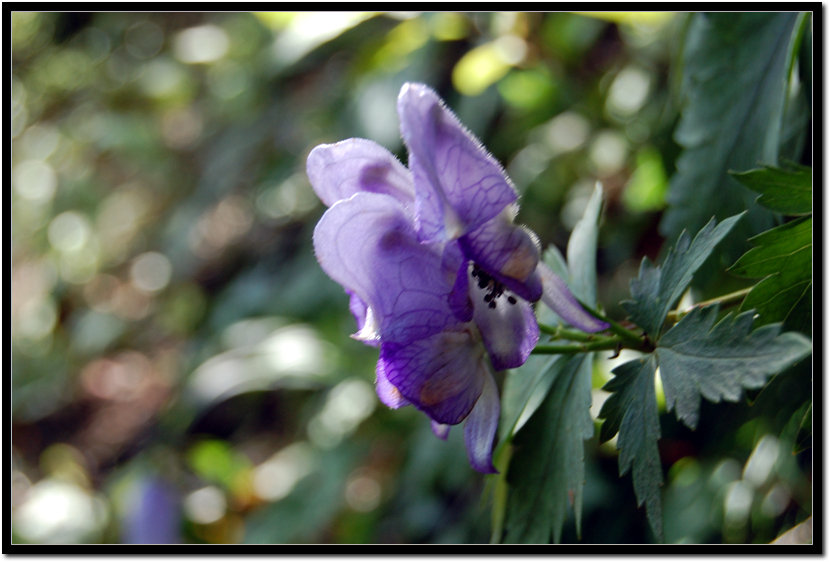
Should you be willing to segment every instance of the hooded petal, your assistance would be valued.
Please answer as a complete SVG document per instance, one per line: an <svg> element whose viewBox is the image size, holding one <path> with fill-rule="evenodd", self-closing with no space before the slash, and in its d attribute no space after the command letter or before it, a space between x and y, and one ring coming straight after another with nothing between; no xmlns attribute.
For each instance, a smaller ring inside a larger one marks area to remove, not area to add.
<svg viewBox="0 0 830 562"><path fill-rule="evenodd" d="M359 296L352 291L346 290L350 298L349 307L350 311L355 319L358 329L356 338L366 344L371 346L378 347L381 343L374 337L375 323L373 311L365 304ZM367 333L368 337L360 336Z"/></svg>
<svg viewBox="0 0 830 562"><path fill-rule="evenodd" d="M443 440L447 440L451 426L446 424L441 424L431 420L431 429L435 436Z"/></svg>
<svg viewBox="0 0 830 562"><path fill-rule="evenodd" d="M557 275L544 263L539 263L537 270L541 277L543 285L542 301L564 320L571 325L585 332L593 333L609 328L609 324L599 320L586 312L573 295L564 280Z"/></svg>
<svg viewBox="0 0 830 562"><path fill-rule="evenodd" d="M523 226L515 225L513 221L517 208L511 205L496 217L474 231L459 239L459 244L465 256L522 298L532 302L538 301L542 294L541 280L536 272L540 253L538 240L533 233Z"/></svg>
<svg viewBox="0 0 830 562"><path fill-rule="evenodd" d="M416 226L421 240L426 242L445 241L455 239L480 226L500 213L504 207L518 199L516 192L501 166L445 105L433 90L422 84L406 83L402 88L398 98L398 111L403 139L409 150L409 165L416 187Z"/></svg>
<svg viewBox="0 0 830 562"><path fill-rule="evenodd" d="M445 331L431 337L405 344L382 343L379 362L383 363L382 368L388 379L400 392L403 396L437 423L451 425L460 423L470 412L479 397L487 370L484 347L469 328L458 331Z"/></svg>
<svg viewBox="0 0 830 562"><path fill-rule="evenodd" d="M515 303L511 303L505 295L493 300L497 306L491 307L483 298L488 292L471 283L475 309L474 320L481 334L485 346L490 356L493 367L497 371L521 366L526 361L539 339L540 333L533 309L530 304L518 298Z"/></svg>
<svg viewBox="0 0 830 562"><path fill-rule="evenodd" d="M414 204L414 189L411 174L389 151L376 143L365 139L353 138L336 143L319 145L312 150L307 159L307 173L310 182L316 193L323 203L329 207L338 201L346 199L359 192L383 193L393 196L406 206Z"/></svg>
<svg viewBox="0 0 830 562"><path fill-rule="evenodd" d="M459 322L468 322L472 320L474 311L469 292L469 261L463 254L458 243L450 242L445 245L443 260L444 273L451 279L455 279L449 297L449 305Z"/></svg>
<svg viewBox="0 0 830 562"><path fill-rule="evenodd" d="M396 199L388 195L360 192L331 206L315 227L313 239L315 252L322 269L333 279L358 296L367 308L365 324L357 337L365 341L378 340L402 343L428 337L456 323L447 301L453 280L442 271L442 246L419 244L413 227L411 217Z"/></svg>
<svg viewBox="0 0 830 562"><path fill-rule="evenodd" d="M381 402L392 409L397 409L408 405L411 403L404 398L395 386L390 383L386 375L383 362L379 361L376 368L376 392Z"/></svg>
<svg viewBox="0 0 830 562"><path fill-rule="evenodd" d="M500 407L497 387L492 376L488 371L485 378L481 394L474 408L466 420L464 429L465 441L469 462L476 471L483 473L498 473L492 463L492 453L493 443L497 428L500 414Z"/></svg>

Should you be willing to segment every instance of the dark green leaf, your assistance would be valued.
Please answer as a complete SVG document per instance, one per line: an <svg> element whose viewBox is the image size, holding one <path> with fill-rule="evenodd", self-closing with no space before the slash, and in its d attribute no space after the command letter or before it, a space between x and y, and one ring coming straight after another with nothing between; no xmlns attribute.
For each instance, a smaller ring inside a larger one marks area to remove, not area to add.
<svg viewBox="0 0 830 562"><path fill-rule="evenodd" d="M656 359L653 353L639 359L627 362L613 370L615 377L605 385L604 389L613 393L603 405L599 417L604 419L600 434L600 441L607 441L619 432L617 447L620 451L619 470L621 476L633 467L632 478L639 506L645 503L648 519L655 535L662 541L662 515L660 489L663 479L662 470L657 443L660 436L660 429L655 390Z"/></svg>
<svg viewBox="0 0 830 562"><path fill-rule="evenodd" d="M779 160L800 161L809 132L807 128L810 122L811 112L810 93L811 83L810 79L805 80L803 70L797 66L803 47L807 44L810 51L812 46L808 44L810 35L809 30L811 26L811 14L802 11L798 15L791 38L787 58L787 98L781 126L779 153Z"/></svg>
<svg viewBox="0 0 830 562"><path fill-rule="evenodd" d="M795 441L793 451L794 454L810 448L812 445L812 403L811 401L805 404L807 407L805 412L803 406L796 414L803 412L803 413Z"/></svg>
<svg viewBox="0 0 830 562"><path fill-rule="evenodd" d="M801 297L787 314L782 326L782 331L799 331L810 337L812 336L813 311L812 302L812 282L805 289Z"/></svg>
<svg viewBox="0 0 830 562"><path fill-rule="evenodd" d="M575 226L571 234L567 247L568 267L570 273L569 286L576 297L590 306L595 308L596 302L596 259L598 232L598 226L602 204L602 197L603 193L601 184L597 182L596 186L582 217Z"/></svg>
<svg viewBox="0 0 830 562"><path fill-rule="evenodd" d="M682 295L691 281L694 273L707 258L721 239L726 235L743 214L726 219L716 226L714 218L700 230L693 242L687 232L683 232L678 241L676 249L670 251L662 267L655 267L646 258L642 262L638 278L631 281L631 293L635 300L623 302L623 306L630 315L632 320L656 340L667 314Z"/></svg>
<svg viewBox="0 0 830 562"><path fill-rule="evenodd" d="M592 354L573 357L532 357L520 368L509 373L505 383L501 435L502 443L518 431L513 444L529 443L544 444L540 447L519 449L510 462L508 481L511 487L505 517L508 542L549 542L552 534L554 542L559 542L569 502L573 505L578 533L581 525L582 488L584 479L584 440L593 437L593 424L590 417ZM568 261L567 266L557 248L550 246L543 259L556 274L567 280L572 292L591 305L596 305L596 257L599 219L602 205L602 187L598 183L583 215L574 228L568 246ZM557 316L546 307L538 307L537 312L540 321L549 324L559 323ZM539 481L547 482L540 492Z"/></svg>
<svg viewBox="0 0 830 562"><path fill-rule="evenodd" d="M804 166L794 166L792 170L788 170L771 166L764 166L763 168L755 169L744 172L730 172L732 176L745 186L761 195L757 198L756 202L773 211L788 215L802 215L812 213L812 169Z"/></svg>
<svg viewBox="0 0 830 562"><path fill-rule="evenodd" d="M681 94L684 105L680 122L674 138L684 151L676 163L677 171L671 180L668 197L669 207L662 220L660 230L667 238L674 238L684 229L697 230L711 216L722 218L749 208L749 220L734 237L742 239L772 227L772 214L753 203L754 195L741 188L726 172L731 169L745 170L756 166L759 161L777 163L781 120L785 104L789 62L787 58L797 14L793 12L775 13L701 13L692 16L683 52L684 74Z"/></svg>
<svg viewBox="0 0 830 562"><path fill-rule="evenodd" d="M666 333L660 341L656 351L668 410L674 410L678 418L693 430L697 426L701 396L714 403L723 400L734 402L739 400L744 389L761 388L769 377L783 370L810 354L812 345L807 338L795 332L780 334L780 325L765 325L751 332L754 312L746 312L736 316L729 314L715 326L719 305L713 305L703 308L695 308Z"/></svg>
<svg viewBox="0 0 830 562"><path fill-rule="evenodd" d="M735 263L729 271L738 276L755 278L765 277L747 296L741 306L742 311L755 309L760 316L763 323L785 321L795 309L803 308L812 288L812 217L805 217L774 228L751 239L758 246L750 250Z"/></svg>
<svg viewBox="0 0 830 562"><path fill-rule="evenodd" d="M502 397L501 420L499 426L500 441L509 440L512 436L521 426L519 422L525 422L535 411L544 399L557 373L567 358L562 356L531 355L521 367L509 371L506 377Z"/></svg>
<svg viewBox="0 0 830 562"><path fill-rule="evenodd" d="M569 503L573 502L579 532L584 474L584 441L593 437L593 423L590 416L592 354L581 354L564 358L555 364L554 379L547 397L527 422L517 433L513 441L515 448L507 477L510 488L506 516L506 543L539 543L560 542L561 530L567 515Z"/></svg>

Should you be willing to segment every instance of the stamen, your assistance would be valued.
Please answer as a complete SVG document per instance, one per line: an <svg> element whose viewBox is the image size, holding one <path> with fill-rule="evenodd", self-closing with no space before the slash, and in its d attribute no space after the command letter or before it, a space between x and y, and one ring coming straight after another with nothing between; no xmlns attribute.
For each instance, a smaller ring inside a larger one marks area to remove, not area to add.
<svg viewBox="0 0 830 562"><path fill-rule="evenodd" d="M488 307L494 309L497 307L497 299L504 295L506 288L504 284L498 281L474 263L471 275L478 279L477 286L481 289L488 289L484 297L484 302L488 303ZM511 305L516 305L517 299L512 295L508 294L507 299Z"/></svg>

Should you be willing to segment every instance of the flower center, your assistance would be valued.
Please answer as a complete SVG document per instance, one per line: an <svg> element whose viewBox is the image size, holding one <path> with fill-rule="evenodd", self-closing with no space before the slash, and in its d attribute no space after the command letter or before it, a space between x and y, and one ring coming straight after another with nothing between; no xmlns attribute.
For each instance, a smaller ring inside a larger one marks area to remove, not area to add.
<svg viewBox="0 0 830 562"><path fill-rule="evenodd" d="M473 263L472 277L476 278L479 289L486 289L487 291L484 297L484 302L488 302L488 307L492 309L496 308L497 299L503 295L506 289L505 285L495 279L489 274L477 265ZM507 300L511 305L515 305L517 301L513 295L507 295Z"/></svg>

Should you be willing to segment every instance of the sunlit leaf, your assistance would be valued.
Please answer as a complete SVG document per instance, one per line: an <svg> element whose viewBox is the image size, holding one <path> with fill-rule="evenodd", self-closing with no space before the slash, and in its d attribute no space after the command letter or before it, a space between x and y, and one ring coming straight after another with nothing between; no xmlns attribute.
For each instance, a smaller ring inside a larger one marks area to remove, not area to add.
<svg viewBox="0 0 830 562"><path fill-rule="evenodd" d="M457 62L452 74L453 86L461 93L470 96L476 96L480 94L490 86L505 76L513 65L517 64L523 60L527 47L522 39L513 35L505 35L495 40L477 47L468 52Z"/></svg>
<svg viewBox="0 0 830 562"><path fill-rule="evenodd" d="M750 189L761 194L755 201L773 211L788 215L802 215L812 213L812 168L801 166L793 166L791 170L779 168L772 166L766 166L762 168L754 169L743 172L730 172L732 176Z"/></svg>
<svg viewBox="0 0 830 562"><path fill-rule="evenodd" d="M598 232L598 226L603 197L602 185L598 182L595 187L591 197L582 217L574 227L569 240L567 249L569 276L569 286L576 297L592 307L596 305L596 259Z"/></svg>
<svg viewBox="0 0 830 562"><path fill-rule="evenodd" d="M741 305L741 310L755 309L764 323L784 321L799 307L803 307L805 302L809 300L812 287L812 217L806 217L784 224L759 235L749 240L757 246L743 255L728 271L742 277L756 278L765 277L752 290Z"/></svg>
<svg viewBox="0 0 830 562"><path fill-rule="evenodd" d="M795 269L810 268L812 261L812 218L806 218L790 222L770 230L755 237L750 240L756 247L748 251L730 268L730 272L741 277L757 278L786 269Z"/></svg>
<svg viewBox="0 0 830 562"><path fill-rule="evenodd" d="M634 25L661 26L671 19L676 14L672 12L576 12L583 15L617 23L622 23Z"/></svg>

